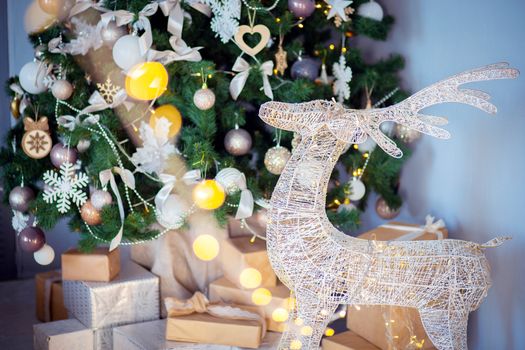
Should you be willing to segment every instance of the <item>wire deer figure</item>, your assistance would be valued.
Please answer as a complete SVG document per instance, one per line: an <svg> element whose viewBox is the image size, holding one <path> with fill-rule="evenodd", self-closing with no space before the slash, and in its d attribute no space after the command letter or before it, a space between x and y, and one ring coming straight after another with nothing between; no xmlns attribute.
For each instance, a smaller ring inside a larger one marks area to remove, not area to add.
<svg viewBox="0 0 525 350"><path fill-rule="evenodd" d="M482 245L467 241L447 239L436 241L401 241L379 242L355 238L338 231L328 220L325 210L327 186L334 166L349 143L363 143L369 136L386 152L394 157L401 157L402 153L395 143L380 131L380 124L389 121L395 122L440 139L447 139L451 134L438 127L448 123L445 118L421 114L422 109L437 104L451 102L467 104L493 114L497 108L488 101L491 96L478 90L459 88L462 84L479 81L515 78L520 73L503 62L471 70L451 77L426 88L397 104L386 108L361 110L346 109L336 102L319 100L295 104L268 102L260 106L260 117L268 124L278 128L299 133L302 138L280 177L272 195L267 228L268 253L273 268L279 277L295 294L296 302L278 349L317 349L325 329L333 313L339 304L393 305L417 308L426 331L433 344L440 350L467 349L467 323L469 312L479 307L491 284L488 262L483 253L484 248L499 245L506 238L497 238Z"/></svg>

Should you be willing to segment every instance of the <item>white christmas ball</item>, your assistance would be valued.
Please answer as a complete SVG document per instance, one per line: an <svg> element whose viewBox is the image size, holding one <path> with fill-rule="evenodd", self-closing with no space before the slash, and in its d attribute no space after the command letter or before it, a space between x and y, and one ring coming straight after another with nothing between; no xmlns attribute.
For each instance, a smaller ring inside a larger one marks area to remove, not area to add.
<svg viewBox="0 0 525 350"><path fill-rule="evenodd" d="M137 64L145 61L145 55L141 55L140 51L139 40L138 36L130 35L125 35L118 39L115 43L112 50L113 58L115 62L121 69L126 70L130 69Z"/></svg>
<svg viewBox="0 0 525 350"><path fill-rule="evenodd" d="M48 244L44 244L44 246L40 249L38 251L34 252L34 258L37 263L41 265L48 265L52 263L55 257L55 253L53 248L49 245Z"/></svg>
<svg viewBox="0 0 525 350"><path fill-rule="evenodd" d="M349 211L356 210L356 206L350 203L348 204L342 204L337 208L337 212L340 213L343 211Z"/></svg>
<svg viewBox="0 0 525 350"><path fill-rule="evenodd" d="M77 147L78 152L82 153L88 150L90 146L91 143L90 140L86 139L80 139L78 143L76 149Z"/></svg>
<svg viewBox="0 0 525 350"><path fill-rule="evenodd" d="M117 40L122 37L128 33L126 26L117 26L115 22L111 20L108 25L100 30L100 36L104 44L108 47L113 47Z"/></svg>
<svg viewBox="0 0 525 350"><path fill-rule="evenodd" d="M226 190L227 194L231 194L239 190L239 183L242 181L246 181L243 173L237 169L233 168L225 168L220 171L216 174L215 180Z"/></svg>
<svg viewBox="0 0 525 350"><path fill-rule="evenodd" d="M184 224L184 217L188 209L187 205L183 202L181 197L174 194L170 194L166 200L162 208L157 208L159 214L157 218L159 224L167 228L172 229L176 229L180 227Z"/></svg>
<svg viewBox="0 0 525 350"><path fill-rule="evenodd" d="M46 73L47 69L43 63L37 61L33 61L28 63L24 65L20 71L19 75L19 79L21 87L26 91L31 94L39 94L46 91L48 87L44 84L44 80Z"/></svg>
<svg viewBox="0 0 525 350"><path fill-rule="evenodd" d="M382 21L383 17L384 16L382 7L376 2L372 0L370 2L364 3L358 7L357 13L359 16L369 18L378 21Z"/></svg>
<svg viewBox="0 0 525 350"><path fill-rule="evenodd" d="M90 199L92 204L97 210L101 210L103 207L112 203L112 197L110 193L106 191L102 190L96 190L91 194Z"/></svg>
<svg viewBox="0 0 525 350"><path fill-rule="evenodd" d="M58 80L54 82L51 90L54 97L60 100L66 100L70 98L73 92L73 87L71 83L66 80L61 79L63 80Z"/></svg>
<svg viewBox="0 0 525 350"><path fill-rule="evenodd" d="M358 149L361 153L372 152L375 148L377 145L375 141L370 137L366 137L368 138L362 143L358 145Z"/></svg>
<svg viewBox="0 0 525 350"><path fill-rule="evenodd" d="M355 201L359 200L363 198L366 192L366 188L364 184L360 179L355 178L350 181L350 192L351 192L348 198L351 200Z"/></svg>
<svg viewBox="0 0 525 350"><path fill-rule="evenodd" d="M213 91L207 88L203 88L196 91L193 97L193 101L196 106L201 110L207 110L213 107L215 103L215 95Z"/></svg>

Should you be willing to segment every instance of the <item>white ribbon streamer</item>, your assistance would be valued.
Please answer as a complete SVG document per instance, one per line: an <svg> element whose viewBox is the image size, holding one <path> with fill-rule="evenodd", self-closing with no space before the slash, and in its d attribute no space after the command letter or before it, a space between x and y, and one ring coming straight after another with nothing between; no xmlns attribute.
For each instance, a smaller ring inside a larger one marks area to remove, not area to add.
<svg viewBox="0 0 525 350"><path fill-rule="evenodd" d="M408 241L417 239L425 233L430 233L435 234L438 240L443 240L443 233L439 230L445 227L445 222L441 219L435 222L434 223L435 218L431 215L427 215L425 225L420 227L407 226L403 225L393 225L389 224L381 225L380 227L398 230L405 231L409 232L392 240L395 241Z"/></svg>
<svg viewBox="0 0 525 350"><path fill-rule="evenodd" d="M152 35L151 24L148 18L156 13L158 9L158 3L153 2L145 6L138 14L138 19L134 22L136 14L125 10L120 10L107 12L101 15L101 19L100 22L102 27L107 25L111 20L115 19L117 26L125 25L133 22L133 26L135 30L141 29L145 31L139 38L140 55L146 55L152 44L153 40Z"/></svg>
<svg viewBox="0 0 525 350"><path fill-rule="evenodd" d="M98 123L100 119L100 115L90 115L82 121L79 114L76 118L70 115L63 115L58 118L57 121L58 124L71 131L74 131L77 126L85 126L92 125Z"/></svg>
<svg viewBox="0 0 525 350"><path fill-rule="evenodd" d="M126 186L132 189L136 188L135 187L135 179L132 172L126 169L123 169L119 167L115 167L108 169L104 170L99 173L99 178L102 186L107 186L108 182L117 200L118 207L121 220L121 226L117 235L111 240L110 244L109 251L112 251L118 247L122 239L125 216L125 214L123 202L119 192L113 172L119 175Z"/></svg>
<svg viewBox="0 0 525 350"><path fill-rule="evenodd" d="M230 83L229 90L231 95L234 100L236 100L242 91L245 85L248 78L251 67L246 60L245 61L242 57L238 57L235 62L232 68L233 71L237 72L237 73ZM273 74L273 61L267 61L260 65L260 70L263 83L261 90L264 90L265 95L271 99L273 99L273 93L268 77Z"/></svg>
<svg viewBox="0 0 525 350"><path fill-rule="evenodd" d="M124 89L120 89L113 97L113 103L107 103L105 99L101 95L98 91L93 92L88 101L89 105L80 112L79 115L91 113L103 110L108 109L108 108L113 109L122 104L129 110L132 103L126 103L127 95Z"/></svg>
<svg viewBox="0 0 525 350"><path fill-rule="evenodd" d="M70 18L83 12L89 9L90 8L92 8L99 11L104 12L108 11L107 9L102 6L103 2L103 0L98 1L88 0L77 0L76 3L71 9L69 14L69 18Z"/></svg>

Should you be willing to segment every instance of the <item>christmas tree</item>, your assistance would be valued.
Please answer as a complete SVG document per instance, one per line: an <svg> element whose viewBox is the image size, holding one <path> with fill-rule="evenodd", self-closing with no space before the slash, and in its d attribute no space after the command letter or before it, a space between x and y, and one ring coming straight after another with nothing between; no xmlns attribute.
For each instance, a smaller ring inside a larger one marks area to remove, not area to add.
<svg viewBox="0 0 525 350"><path fill-rule="evenodd" d="M332 98L351 108L381 107L403 100L407 95L399 87L398 71L403 68L403 58L397 55L378 62L366 62L353 44L353 38L360 35L385 41L394 18L384 15L380 5L373 1L253 0L151 1L147 0L63 1L35 1L26 14L26 27L35 50L35 60L26 64L18 76L8 80L6 91L12 98L12 115L18 119L0 153L0 166L6 197L15 213L14 222L27 251L37 252L47 248L43 231L52 228L60 218L68 216L72 230L81 234L80 248L87 251L99 244L153 240L170 229L184 228L187 218L196 210L212 210L219 225L225 225L228 217L244 220L262 211L298 138L294 133L268 128L258 117L259 106L267 100L297 102ZM394 216L401 203L397 185L403 160L389 157L370 140L361 145L350 145L332 178L327 200L329 219L340 229L350 232L359 226L359 212L365 210L368 192L375 191L380 195L379 214L387 218ZM385 128L407 156L407 145L417 136L410 130ZM181 206L175 190L177 181L192 185L193 205ZM35 225L27 226L27 212L35 216ZM49 261L49 250L41 261Z"/></svg>

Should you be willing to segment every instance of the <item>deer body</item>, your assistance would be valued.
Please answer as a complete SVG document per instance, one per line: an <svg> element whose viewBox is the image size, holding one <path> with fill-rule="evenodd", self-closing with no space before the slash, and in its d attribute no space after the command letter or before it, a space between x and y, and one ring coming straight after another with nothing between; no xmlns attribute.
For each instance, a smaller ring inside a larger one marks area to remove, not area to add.
<svg viewBox="0 0 525 350"><path fill-rule="evenodd" d="M437 102L431 99L432 86L395 106L380 110L347 110L334 102L316 101L294 105L270 101L261 107L260 117L272 126L301 133L301 141L288 162L272 194L267 231L268 254L273 267L279 277L295 294L297 303L278 349L317 349L324 331L333 313L339 304L395 305L418 308L425 331L439 350L467 350L466 330L469 312L477 308L490 287L489 265L479 244L460 240L376 242L355 238L338 231L328 220L325 210L326 191L332 170L348 143L360 143L370 136L387 152L394 156L401 156L394 143L378 131L379 124L386 120L396 121L436 137L447 138L448 132L434 126L443 124L442 118L418 115L418 110ZM457 90L457 86L464 82L515 77L518 72L500 63L455 76L433 86L438 92L438 102L464 102L489 111L493 106L487 102L488 96L473 90ZM305 327L310 327L311 331L304 331Z"/></svg>

